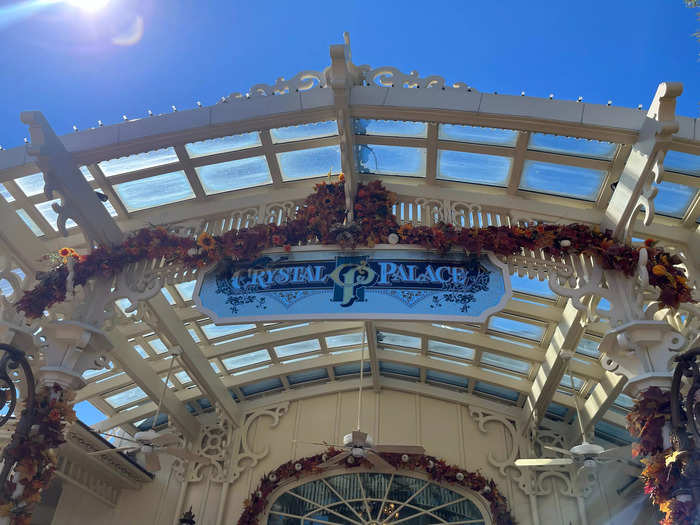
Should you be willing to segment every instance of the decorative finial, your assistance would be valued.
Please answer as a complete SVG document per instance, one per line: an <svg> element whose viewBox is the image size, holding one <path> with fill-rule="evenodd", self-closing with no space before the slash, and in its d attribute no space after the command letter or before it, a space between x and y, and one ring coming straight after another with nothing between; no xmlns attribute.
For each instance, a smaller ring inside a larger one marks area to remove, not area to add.
<svg viewBox="0 0 700 525"><path fill-rule="evenodd" d="M195 516L192 511L192 507L190 505L190 507L182 516L179 521L179 525L194 525L196 524L195 520Z"/></svg>

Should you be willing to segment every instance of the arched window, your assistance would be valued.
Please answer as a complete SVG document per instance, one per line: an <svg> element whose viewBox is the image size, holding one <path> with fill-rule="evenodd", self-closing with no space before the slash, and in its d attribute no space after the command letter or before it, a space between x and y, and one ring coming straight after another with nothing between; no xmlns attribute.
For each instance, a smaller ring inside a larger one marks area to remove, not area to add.
<svg viewBox="0 0 700 525"><path fill-rule="evenodd" d="M348 472L315 479L285 490L276 497L269 510L267 525L318 525L322 524L355 525L404 525L461 524L488 525L490 521L475 496L457 492L416 475L390 474L371 472Z"/></svg>

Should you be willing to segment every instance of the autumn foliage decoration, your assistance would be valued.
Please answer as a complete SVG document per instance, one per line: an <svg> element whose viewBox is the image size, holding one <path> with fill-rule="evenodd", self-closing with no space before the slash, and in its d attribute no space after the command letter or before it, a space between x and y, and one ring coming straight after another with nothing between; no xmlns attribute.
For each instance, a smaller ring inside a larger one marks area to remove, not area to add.
<svg viewBox="0 0 700 525"><path fill-rule="evenodd" d="M265 249L279 247L290 250L292 246L312 244L339 245L344 249L387 243L394 233L400 244L420 246L443 253L458 248L473 254L489 251L501 256L518 254L525 250L541 250L554 257L582 254L592 256L604 269L619 270L629 277L635 274L639 258L639 249L614 240L609 233L586 225L541 224L534 226L491 226L480 228L457 228L451 224L440 222L433 226L400 225L392 211L398 199L378 181L358 185L352 221L347 221L343 175L336 182L320 182L297 210L295 217L279 225L271 223L230 231L216 237L204 232L196 238L180 236L161 227L142 229L133 233L120 245L98 247L88 254L80 255L68 247L52 255L53 269L40 276L40 283L33 289L26 292L15 306L30 318L39 318L48 307L65 300L69 262L72 267L73 285L83 285L94 276L113 277L133 263L149 259L161 259L190 268L200 268L228 261L238 264L253 260ZM645 245L649 255L647 265L650 283L660 289L659 300L665 306L676 307L683 302L694 302L678 257L667 253L649 239Z"/></svg>
<svg viewBox="0 0 700 525"><path fill-rule="evenodd" d="M65 442L64 433L66 425L75 422L76 418L72 405L74 394L56 385L39 387L35 397L35 406L33 414L27 414L32 423L26 435L8 445L6 452L6 460L16 463L13 476L5 482L0 494L0 517L9 517L11 525L29 525L34 505L40 501L42 491L48 486L54 475L57 461L56 449Z"/></svg>
<svg viewBox="0 0 700 525"><path fill-rule="evenodd" d="M633 455L641 458L644 468L640 476L645 485L645 492L665 516L660 525L690 525L694 523L696 510L693 501L682 501L672 496L680 480L680 459L667 442L671 415L671 393L656 387L651 387L641 393L627 417L629 433L639 441L633 445Z"/></svg>
<svg viewBox="0 0 700 525"><path fill-rule="evenodd" d="M470 472L448 464L444 460L426 455L413 455L405 457L395 453L380 453L379 455L396 469L415 471L427 474L430 479L439 483L445 483L473 491L488 502L493 520L495 525L515 525L516 522L509 509L505 497L501 494L493 480L489 480L479 472ZM277 488L289 481L301 479L306 476L328 471L318 466L343 451L331 447L324 453L286 462L267 474L260 482L257 488L244 503L244 508L237 525L258 525L260 517L270 502L270 497ZM349 470L356 468L372 468L372 464L362 459L351 464L344 463L345 468Z"/></svg>

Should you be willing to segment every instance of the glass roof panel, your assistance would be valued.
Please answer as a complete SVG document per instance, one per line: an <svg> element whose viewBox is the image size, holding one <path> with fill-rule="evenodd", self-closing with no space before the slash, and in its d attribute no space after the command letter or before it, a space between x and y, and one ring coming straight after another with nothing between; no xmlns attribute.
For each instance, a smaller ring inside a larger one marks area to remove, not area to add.
<svg viewBox="0 0 700 525"><path fill-rule="evenodd" d="M271 129L270 134L273 143L279 143L333 136L338 134L337 121L325 121L306 124Z"/></svg>
<svg viewBox="0 0 700 525"><path fill-rule="evenodd" d="M477 392L486 394L510 401L517 401L519 397L519 393L511 389L490 384L485 382L477 381L474 387L474 391Z"/></svg>
<svg viewBox="0 0 700 525"><path fill-rule="evenodd" d="M514 146L517 139L517 131L513 130L491 128L462 125L444 124L439 124L438 139L472 143L500 145L507 146Z"/></svg>
<svg viewBox="0 0 700 525"><path fill-rule="evenodd" d="M189 143L185 145L186 150L190 157L193 158L220 153L240 150L262 145L258 132L246 133Z"/></svg>
<svg viewBox="0 0 700 525"><path fill-rule="evenodd" d="M350 363L338 365L334 366L334 374L338 377L342 376L355 374L359 374L360 370L360 362ZM367 375L371 373L371 369L369 361L365 361L363 369L363 375Z"/></svg>
<svg viewBox="0 0 700 525"><path fill-rule="evenodd" d="M427 137L427 123L421 122L365 119L354 119L354 130L357 135L374 135L385 136L408 137L416 137L423 138Z"/></svg>
<svg viewBox="0 0 700 525"><path fill-rule="evenodd" d="M108 418L104 413L97 409L94 405L87 401L82 401L73 405L77 418L87 425L90 426L94 425Z"/></svg>
<svg viewBox="0 0 700 525"><path fill-rule="evenodd" d="M425 177L426 155L426 148L421 148L398 146L368 145L358 145L356 149L359 173L371 173L389 175L415 177Z"/></svg>
<svg viewBox="0 0 700 525"><path fill-rule="evenodd" d="M700 176L700 155L696 155L670 150L666 154L663 164L665 170L697 176Z"/></svg>
<svg viewBox="0 0 700 525"><path fill-rule="evenodd" d="M274 347L275 353L280 357L285 357L320 350L320 345L318 339L312 339L310 340L302 341Z"/></svg>
<svg viewBox="0 0 700 525"><path fill-rule="evenodd" d="M571 389L572 381L570 374L564 374L560 382L560 386ZM579 391L585 382L580 378L576 376L573 376L573 380L574 390Z"/></svg>
<svg viewBox="0 0 700 525"><path fill-rule="evenodd" d="M429 382L436 382L464 388L467 388L468 384L468 378L444 372L432 370L426 370L426 380Z"/></svg>
<svg viewBox="0 0 700 525"><path fill-rule="evenodd" d="M520 189L535 192L558 195L591 201L595 201L600 191L606 172L601 170L535 161L526 161L523 170Z"/></svg>
<svg viewBox="0 0 700 525"><path fill-rule="evenodd" d="M377 337L380 344L387 344L412 348L421 348L421 339L417 337L394 333L384 332L378 332Z"/></svg>
<svg viewBox="0 0 700 525"><path fill-rule="evenodd" d="M625 394L619 394L614 403L615 404L623 408L631 410L633 408L635 401L633 398Z"/></svg>
<svg viewBox="0 0 700 525"><path fill-rule="evenodd" d="M131 181L115 185L114 188L128 211L135 211L189 199L195 196L184 172L179 171Z"/></svg>
<svg viewBox="0 0 700 525"><path fill-rule="evenodd" d="M439 150L438 174L437 179L448 180L495 186L506 186L512 158L506 157L448 150Z"/></svg>
<svg viewBox="0 0 700 525"><path fill-rule="evenodd" d="M268 391L277 389L281 389L283 385L281 381L278 377L270 378L246 385L240 387L244 395L249 396Z"/></svg>
<svg viewBox="0 0 700 525"><path fill-rule="evenodd" d="M15 179L15 183L23 192L27 196L31 196L43 193L45 184L42 172Z"/></svg>
<svg viewBox="0 0 700 525"><path fill-rule="evenodd" d="M595 435L608 441L621 445L625 445L635 441L626 429L604 421L598 421L595 425Z"/></svg>
<svg viewBox="0 0 700 525"><path fill-rule="evenodd" d="M200 327L203 332L208 339L212 339L256 328L255 324L225 325L217 325L210 323Z"/></svg>
<svg viewBox="0 0 700 525"><path fill-rule="evenodd" d="M173 147L166 148L142 153L120 158L99 162L98 165L106 177L157 166L173 163L178 161L177 155Z"/></svg>
<svg viewBox="0 0 700 525"><path fill-rule="evenodd" d="M267 350L264 349L239 355L229 357L221 360L222 364L229 370L240 368L246 366L263 362L270 360L270 356Z"/></svg>
<svg viewBox="0 0 700 525"><path fill-rule="evenodd" d="M80 166L79 169L86 181L90 182L94 180L94 178L90 172L87 166Z"/></svg>
<svg viewBox="0 0 700 525"><path fill-rule="evenodd" d="M473 360L475 352L474 349L430 339L428 342L428 351L431 352L453 357L458 357L464 359Z"/></svg>
<svg viewBox="0 0 700 525"><path fill-rule="evenodd" d="M57 221L58 215L51 206L55 203L60 203L60 199L55 199L37 204L35 206L36 208L51 226L55 231L58 231ZM72 228L78 225L71 219L66 220L66 228Z"/></svg>
<svg viewBox="0 0 700 525"><path fill-rule="evenodd" d="M172 305L176 304L175 300L167 288L163 287L162 286L161 291L161 292L164 296L170 305Z"/></svg>
<svg viewBox="0 0 700 525"><path fill-rule="evenodd" d="M146 397L146 395L140 387L135 387L111 396L105 398L105 401L111 406L115 408L137 401Z"/></svg>
<svg viewBox="0 0 700 525"><path fill-rule="evenodd" d="M538 279L531 279L525 276L522 277L517 274L511 275L511 283L513 291L546 298L556 299L557 295L549 288L548 281L541 281Z"/></svg>
<svg viewBox="0 0 700 525"><path fill-rule="evenodd" d="M111 217L114 217L118 215L118 213L111 203L108 201L102 201L102 202L108 213Z"/></svg>
<svg viewBox="0 0 700 525"><path fill-rule="evenodd" d="M195 169L202 184L204 191L209 195L238 189L270 184L272 181L267 162L264 156L246 158L220 163L202 166Z"/></svg>
<svg viewBox="0 0 700 525"><path fill-rule="evenodd" d="M145 359L149 357L149 355L140 344L136 344L132 346L142 358Z"/></svg>
<svg viewBox="0 0 700 525"><path fill-rule="evenodd" d="M316 177L327 175L330 170L333 174L341 172L340 147L336 145L331 146L279 153L276 155L279 163L283 180L293 180Z"/></svg>
<svg viewBox="0 0 700 525"><path fill-rule="evenodd" d="M407 365L401 363L380 361L379 364L380 372L384 373L393 374L403 375L413 377L420 377L420 371L418 367Z"/></svg>
<svg viewBox="0 0 700 525"><path fill-rule="evenodd" d="M40 227L36 223L28 214L24 209L17 209L16 212L17 214L32 232L37 236L41 236L44 234Z"/></svg>
<svg viewBox="0 0 700 525"><path fill-rule="evenodd" d="M189 328L188 331L194 342L196 343L200 342L200 339L198 335L197 334L196 330Z"/></svg>
<svg viewBox="0 0 700 525"><path fill-rule="evenodd" d="M186 301L192 300L194 290L196 283L196 279L191 281L177 283L174 285L177 291L183 300Z"/></svg>
<svg viewBox="0 0 700 525"><path fill-rule="evenodd" d="M508 318L496 316L492 316L489 321L488 327L493 330L528 339L538 341L540 341L544 333L544 327Z"/></svg>
<svg viewBox="0 0 700 525"><path fill-rule="evenodd" d="M361 345L363 336L363 332L358 332L356 333L344 334L340 335L330 336L326 336L325 340L327 348L332 348L337 347L355 345Z"/></svg>
<svg viewBox="0 0 700 525"><path fill-rule="evenodd" d="M187 373L183 369L183 371L176 372L174 375L181 384L186 384L192 382L192 380Z"/></svg>
<svg viewBox="0 0 700 525"><path fill-rule="evenodd" d="M328 378L328 371L324 368L319 368L321 369L308 370L296 373L290 374L287 377L290 384L293 385L305 382L316 381Z"/></svg>
<svg viewBox="0 0 700 525"><path fill-rule="evenodd" d="M589 357L596 358L600 357L600 353L598 349L599 345L599 342L583 337L579 342L575 351Z"/></svg>
<svg viewBox="0 0 700 525"><path fill-rule="evenodd" d="M5 201L9 203L13 202L15 199L10 193L7 189L4 184L0 183L0 196L2 196Z"/></svg>
<svg viewBox="0 0 700 525"><path fill-rule="evenodd" d="M155 338L155 339L148 341L149 346L158 354L166 353L168 350L166 346L160 338Z"/></svg>
<svg viewBox="0 0 700 525"><path fill-rule="evenodd" d="M530 365L528 362L492 353L488 352L483 352L481 358L480 363L489 365L515 372L526 374L530 371Z"/></svg>
<svg viewBox="0 0 700 525"><path fill-rule="evenodd" d="M533 150L559 153L591 158L610 159L614 157L617 148L617 144L609 142L561 136L539 133L532 133L528 149Z"/></svg>
<svg viewBox="0 0 700 525"><path fill-rule="evenodd" d="M696 189L685 185L664 181L659 184L654 186L658 188L658 192L654 200L654 207L656 213L677 218L682 218L697 191Z"/></svg>

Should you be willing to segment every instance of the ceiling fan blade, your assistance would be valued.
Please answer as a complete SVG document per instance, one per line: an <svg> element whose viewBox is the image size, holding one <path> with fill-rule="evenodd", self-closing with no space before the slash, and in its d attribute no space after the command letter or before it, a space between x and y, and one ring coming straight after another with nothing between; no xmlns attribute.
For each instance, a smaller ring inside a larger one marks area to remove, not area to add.
<svg viewBox="0 0 700 525"><path fill-rule="evenodd" d="M423 446L417 445L406 445L384 444L378 444L380 445L372 446L372 450L379 453L396 453L412 455L422 455L426 452Z"/></svg>
<svg viewBox="0 0 700 525"><path fill-rule="evenodd" d="M616 458L630 460L632 459L632 455L629 446L623 446L605 450L599 454L598 453L598 458L602 458L606 459L611 458Z"/></svg>
<svg viewBox="0 0 700 525"><path fill-rule="evenodd" d="M139 442L132 438L128 436L122 436L114 434L104 432L99 435L104 436L112 437L128 442L139 444Z"/></svg>
<svg viewBox="0 0 700 525"><path fill-rule="evenodd" d="M175 445L179 443L179 438L175 434L171 433L165 433L158 436L151 441L151 444L158 447L165 446Z"/></svg>
<svg viewBox="0 0 700 525"><path fill-rule="evenodd" d="M352 443L357 444L357 443L362 444L366 443L367 433L357 430L352 432Z"/></svg>
<svg viewBox="0 0 700 525"><path fill-rule="evenodd" d="M190 461L198 463L209 463L212 461L206 457L192 452L186 449L178 447L165 447L158 450L173 456L177 457L186 461Z"/></svg>
<svg viewBox="0 0 700 525"><path fill-rule="evenodd" d="M377 468L384 470L392 470L394 467L380 456L372 450L367 450L365 458Z"/></svg>
<svg viewBox="0 0 700 525"><path fill-rule="evenodd" d="M102 450L88 453L88 455L95 456L110 454L119 452L128 451L139 450L141 446L124 446L126 447L121 447Z"/></svg>
<svg viewBox="0 0 700 525"><path fill-rule="evenodd" d="M557 447L547 445L543 445L543 448L547 450L553 451L558 453L573 457L573 453L569 450Z"/></svg>
<svg viewBox="0 0 700 525"><path fill-rule="evenodd" d="M523 467L546 466L559 466L570 465L574 463L573 459L569 458L540 458L538 459L517 459L514 463L515 466Z"/></svg>
<svg viewBox="0 0 700 525"><path fill-rule="evenodd" d="M145 455L145 468L150 472L156 472L161 470L161 466L159 458L157 453L153 452L146 452Z"/></svg>
<svg viewBox="0 0 700 525"><path fill-rule="evenodd" d="M352 454L349 450L338 454L334 456L325 462L318 465L320 469L321 468L327 468L336 464L340 463Z"/></svg>
<svg viewBox="0 0 700 525"><path fill-rule="evenodd" d="M317 445L329 447L337 447L341 448L345 445L338 444L328 443L324 441L320 442L316 442L297 440L292 440L293 443L306 444L313 445Z"/></svg>

